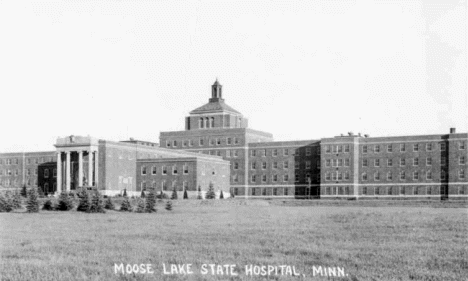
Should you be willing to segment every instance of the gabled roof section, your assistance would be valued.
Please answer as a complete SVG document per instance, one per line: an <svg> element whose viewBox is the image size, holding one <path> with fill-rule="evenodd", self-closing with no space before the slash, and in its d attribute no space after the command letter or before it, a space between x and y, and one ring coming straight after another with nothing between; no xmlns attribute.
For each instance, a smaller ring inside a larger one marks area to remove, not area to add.
<svg viewBox="0 0 468 281"><path fill-rule="evenodd" d="M196 109L191 111L190 114L201 114L219 112L225 112L232 113L241 114L241 113L231 107L221 100L214 102L210 102Z"/></svg>

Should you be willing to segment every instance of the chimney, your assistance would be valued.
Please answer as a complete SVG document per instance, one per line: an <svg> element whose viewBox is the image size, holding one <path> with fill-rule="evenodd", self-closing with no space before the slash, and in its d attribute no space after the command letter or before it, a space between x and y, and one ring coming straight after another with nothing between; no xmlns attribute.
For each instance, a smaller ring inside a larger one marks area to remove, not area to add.
<svg viewBox="0 0 468 281"><path fill-rule="evenodd" d="M455 134L456 132L456 128L450 128L450 134Z"/></svg>
<svg viewBox="0 0 468 281"><path fill-rule="evenodd" d="M367 138L370 136L367 134L364 135L366 139Z"/></svg>
<svg viewBox="0 0 468 281"><path fill-rule="evenodd" d="M353 132L349 131L351 132L348 132L348 134L349 136L353 136Z"/></svg>
<svg viewBox="0 0 468 281"><path fill-rule="evenodd" d="M359 131L358 136L361 137L361 133Z"/></svg>

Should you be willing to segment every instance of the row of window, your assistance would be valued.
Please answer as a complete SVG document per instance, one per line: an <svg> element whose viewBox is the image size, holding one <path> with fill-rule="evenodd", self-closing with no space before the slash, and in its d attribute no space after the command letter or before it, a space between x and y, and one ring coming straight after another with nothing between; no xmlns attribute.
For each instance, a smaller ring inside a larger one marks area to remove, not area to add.
<svg viewBox="0 0 468 281"><path fill-rule="evenodd" d="M34 164L38 164L55 161L54 158L55 157L41 157L39 158L26 158L26 164L29 165ZM18 159L20 158L15 158L11 159L10 158L6 159L0 159L0 165L4 164L5 163L7 165L19 165L20 160Z"/></svg>
<svg viewBox="0 0 468 281"><path fill-rule="evenodd" d="M9 170L0 170L0 176L4 175L7 176L18 176L19 174L19 169L11 170L7 169ZM34 168L36 169L27 169L25 170L26 174L26 176L30 176L34 175L37 176L38 174L38 168ZM47 178L49 177L49 173L50 173L49 169L44 169L44 177ZM57 169L53 169L53 176L56 177L57 173Z"/></svg>
<svg viewBox="0 0 468 281"><path fill-rule="evenodd" d="M386 148L387 153L388 152L393 152L393 144L384 145L380 145L378 144L373 146L369 145L362 145L362 153L370 153L368 152L380 153L382 147ZM408 148L411 147L413 152L419 152L424 145L419 143L416 143L412 145L406 144L400 144L399 146L400 152L407 152ZM435 143L426 143L425 146L425 150L429 152L433 151L437 148ZM458 141L458 146L459 150L465 150L466 148L466 142L464 141L460 141L459 143ZM443 142L442 143L438 143L440 152L441 151L446 151L447 147L447 143Z"/></svg>
<svg viewBox="0 0 468 281"><path fill-rule="evenodd" d="M412 158L412 165L415 166L419 166L420 164L420 158L418 157L414 157L416 158ZM464 156L460 156L458 160L458 164L461 165L465 165L466 163L466 157ZM362 167L368 167L372 159L362 159ZM381 159L373 159L374 168L375 167L380 167L382 162ZM431 157L427 157L425 163L426 161L426 166L432 166L433 160ZM407 162L405 158L401 158L399 162L400 167L401 166L405 166ZM447 158L445 157L441 157L441 165L444 166L447 164ZM393 159L387 159L387 167L393 167ZM327 161L325 166L329 167L329 163Z"/></svg>
<svg viewBox="0 0 468 281"><path fill-rule="evenodd" d="M433 174L431 170L429 170L425 172L425 179L428 180L433 180ZM406 180L407 178L407 172L405 171L400 171L399 174L399 179L402 180ZM416 171L412 172L412 179L415 180L419 180L420 178L420 173L419 171ZM465 174L465 170L459 170L458 173L458 177L460 180L464 180L466 175ZM365 181L369 180L369 173L365 172L361 174L361 178L364 182ZM447 178L447 172L443 170L442 170L440 174L440 180L446 180ZM374 180L377 181L381 180L381 176L380 172L375 172L374 175ZM386 177L387 180L393 180L393 173L391 172L387 172Z"/></svg>
<svg viewBox="0 0 468 281"><path fill-rule="evenodd" d="M173 180L170 185L166 182L168 181L163 180L160 186L163 191L172 190L174 190L176 187L177 189L177 181ZM141 189L144 190L151 187L152 188L157 189L157 182L154 181L150 182L142 181L140 184ZM185 190L189 188L188 183L187 181L183 181L182 184L182 190Z"/></svg>
<svg viewBox="0 0 468 281"><path fill-rule="evenodd" d="M274 187L271 194L267 194L267 188L251 188L251 195L254 196L265 196L269 195L278 196L288 196L289 194L289 188L285 187L284 188L280 188ZM237 195L236 193L237 191L235 187L234 191L235 195ZM282 189L282 193L281 191Z"/></svg>
<svg viewBox="0 0 468 281"><path fill-rule="evenodd" d="M265 161L261 162L258 162L262 165L256 165L259 163L255 162L251 162L250 165L251 170L255 170L259 167L263 170L267 170L268 163ZM311 169L312 167L312 162L310 161L305 161L305 169ZM282 164L282 168L285 169L289 169L289 161L284 161ZM272 169L279 169L279 163L277 162L272 162L271 165ZM235 169L235 170L239 168L239 163L234 161L233 165L233 169ZM295 162L294 165L295 169L300 169L300 162ZM317 166L315 167L319 168L320 163L321 162L317 161Z"/></svg>
<svg viewBox="0 0 468 281"><path fill-rule="evenodd" d="M424 186L408 187L400 186L402 187L382 186L368 187L364 186L361 190L362 195L440 195L440 186ZM326 187L324 191L325 195L353 195L353 189L347 186L332 186L330 187ZM456 188L456 194L463 195L467 192L465 187L461 186Z"/></svg>
<svg viewBox="0 0 468 281"><path fill-rule="evenodd" d="M223 143L227 145L236 145L240 144L240 139L236 137L229 137L225 138L212 138L208 139L208 144L211 146L220 145ZM166 140L166 147L175 147L173 148L181 147L190 147L194 146L194 141L195 140L192 139L188 140L184 140L180 141L176 140ZM199 138L198 143L199 146L204 146L205 144L205 139L203 138Z"/></svg>
<svg viewBox="0 0 468 281"><path fill-rule="evenodd" d="M255 157L257 156L264 157L268 156L277 157L282 150L282 156L286 156L293 155L291 156L299 155L300 151L300 150L296 148L289 149L286 148L282 149L269 149L271 150L263 149L259 149L255 150L255 149L250 150L250 156ZM308 146L305 150L305 155L307 156L311 156L312 154L312 148ZM319 153L319 151L317 148L316 152Z"/></svg>
<svg viewBox="0 0 468 281"><path fill-rule="evenodd" d="M141 169L141 175L147 175L149 170L150 170L151 174L153 175L157 175L157 168L156 166L152 166L149 168L146 166L142 166ZM172 172L172 175L178 175L179 173L179 168L177 165L173 165L171 168ZM182 167L182 171L184 175L188 175L189 173L188 165L186 164L185 163ZM161 169L161 174L163 175L167 175L169 170L167 166L162 166Z"/></svg>
<svg viewBox="0 0 468 281"><path fill-rule="evenodd" d="M18 179L14 179L13 181L9 179L5 179L1 181L0 180L0 184L6 187L11 186L19 186L19 181ZM31 186L32 185L37 186L38 182L37 178L33 179L26 179L26 184L27 186Z"/></svg>

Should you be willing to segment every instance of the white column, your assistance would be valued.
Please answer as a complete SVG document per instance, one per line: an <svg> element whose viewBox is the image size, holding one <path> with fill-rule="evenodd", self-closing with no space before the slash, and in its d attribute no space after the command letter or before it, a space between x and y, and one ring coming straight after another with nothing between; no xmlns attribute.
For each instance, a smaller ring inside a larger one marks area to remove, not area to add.
<svg viewBox="0 0 468 281"><path fill-rule="evenodd" d="M83 151L79 151L78 154L78 187L82 187L83 185Z"/></svg>
<svg viewBox="0 0 468 281"><path fill-rule="evenodd" d="M93 161L93 153L90 149L89 151L88 156L88 186L92 186L93 180Z"/></svg>
<svg viewBox="0 0 468 281"><path fill-rule="evenodd" d="M71 177L70 174L70 151L67 151L66 154L66 192L69 192L70 190Z"/></svg>
<svg viewBox="0 0 468 281"><path fill-rule="evenodd" d="M62 192L62 165L61 152L58 152L57 155L57 176L56 178L57 182L56 187L57 185L57 192L58 194Z"/></svg>
<svg viewBox="0 0 468 281"><path fill-rule="evenodd" d="M94 161L95 163L94 175L95 179L95 184L94 186L98 187L98 158L99 154L98 156L98 151L95 151Z"/></svg>

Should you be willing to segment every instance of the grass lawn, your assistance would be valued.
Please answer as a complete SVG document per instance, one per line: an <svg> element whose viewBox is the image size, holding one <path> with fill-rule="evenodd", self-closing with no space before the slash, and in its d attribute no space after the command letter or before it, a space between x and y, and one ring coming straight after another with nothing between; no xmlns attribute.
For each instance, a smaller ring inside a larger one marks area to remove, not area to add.
<svg viewBox="0 0 468 281"><path fill-rule="evenodd" d="M407 202L401 203L352 202L324 201L309 204L304 201L222 200L213 201L179 200L174 202L172 212L167 212L159 202L157 214L122 213L109 211L105 214L86 214L75 212L42 211L38 214L16 213L0 213L0 280L246 280L466 280L468 273L468 220L466 203L447 203L445 209L442 202L412 205ZM297 277L274 275L267 277L245 275L245 265L291 265L302 275ZM133 264L152 264L154 274L114 274L114 263ZM235 264L238 276L200 274L202 264ZM192 275L164 275L162 263L168 266L172 264L192 264ZM347 277L336 277L314 276L313 267L343 267Z"/></svg>

